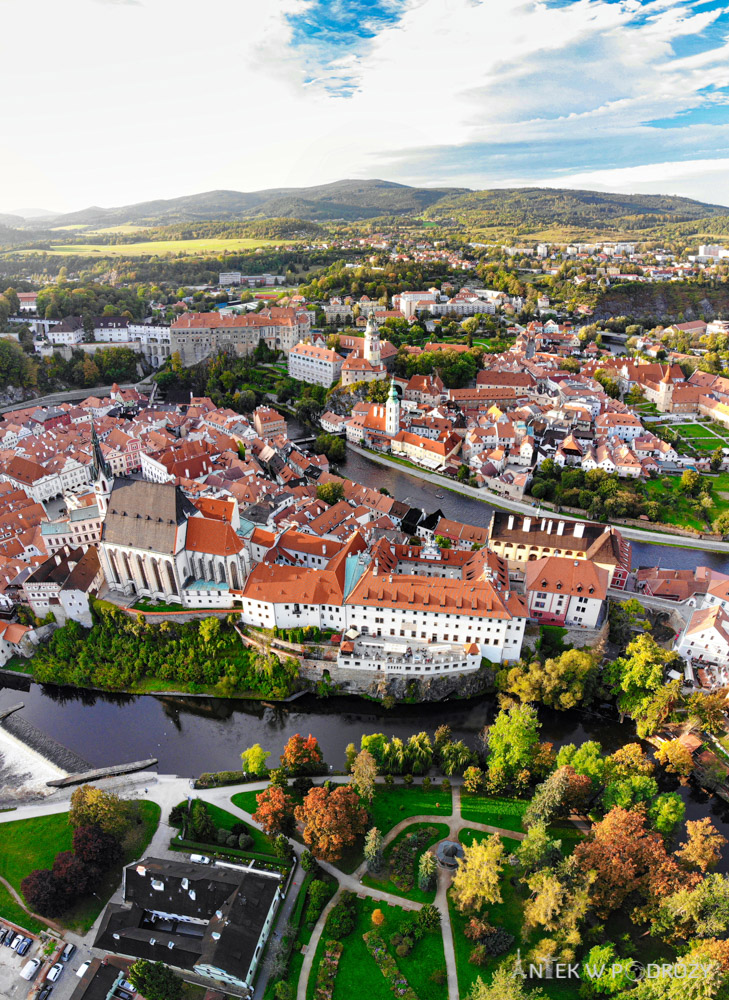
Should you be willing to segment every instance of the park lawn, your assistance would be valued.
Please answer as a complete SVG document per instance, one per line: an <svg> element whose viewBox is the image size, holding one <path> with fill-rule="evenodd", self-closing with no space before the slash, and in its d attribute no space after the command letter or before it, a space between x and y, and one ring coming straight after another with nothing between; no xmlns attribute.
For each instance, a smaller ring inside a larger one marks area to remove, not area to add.
<svg viewBox="0 0 729 1000"><path fill-rule="evenodd" d="M529 801L483 795L476 795L465 793L462 789L461 800L461 815L463 819L481 823L517 832L524 833L521 820Z"/></svg>
<svg viewBox="0 0 729 1000"><path fill-rule="evenodd" d="M691 423L673 425L673 429L683 436L692 438L711 437L715 436L710 428L706 425Z"/></svg>
<svg viewBox="0 0 729 1000"><path fill-rule="evenodd" d="M364 885L407 898L417 902L430 903L434 901L436 889L424 892L417 887L417 880L412 890L402 890L394 884L389 877L388 865L393 849L399 844L410 834L426 828L433 828L436 832L423 848L423 852L448 836L449 828L447 824L441 824L422 822L417 822L408 826L405 830L401 831L385 849L383 869L379 876L371 874L365 874L361 880Z"/></svg>
<svg viewBox="0 0 729 1000"><path fill-rule="evenodd" d="M354 931L343 940L344 947L338 966L332 1000L351 1000L356 997L365 997L369 1000L392 1000L393 995L388 984L365 945L362 935L373 928L371 916L374 909L381 909L386 921L377 929L387 943L393 933L397 932L406 912L402 908L381 903L371 898L356 899L357 921ZM447 1000L447 985L437 985L429 978L435 969L445 969L442 935L438 932L426 934L414 947L409 956L398 957L388 945L388 949L419 1000ZM307 1000L313 1000L318 966L325 949L326 929L318 945L307 986Z"/></svg>
<svg viewBox="0 0 729 1000"><path fill-rule="evenodd" d="M19 905L5 886L0 883L0 914L2 918L34 934L40 934L40 932L47 929L45 924L32 917Z"/></svg>
<svg viewBox="0 0 729 1000"><path fill-rule="evenodd" d="M51 869L56 853L72 849L73 829L68 822L68 813L64 812L25 820L12 821L3 825L0 842L0 873L19 893L22 879L34 869ZM83 897L57 920L60 924L83 933L89 930L119 883L123 866L142 857L159 823L161 811L156 803L149 801L134 802L138 811L137 815L143 822L138 825L135 821L123 840L123 859L103 875L95 894Z"/></svg>
<svg viewBox="0 0 729 1000"><path fill-rule="evenodd" d="M486 832L465 827L458 831L458 840L463 844L467 846L472 845L474 841L478 842L491 836ZM506 857L515 852L521 841L514 839L505 837L501 837L502 843L504 847Z"/></svg>
<svg viewBox="0 0 729 1000"><path fill-rule="evenodd" d="M51 869L56 853L72 849L73 830L68 821L68 812L54 814L40 816L32 819L11 821L3 824L0 830L0 875L4 878L20 893L20 885L23 878L35 869Z"/></svg>
<svg viewBox="0 0 729 1000"><path fill-rule="evenodd" d="M395 784L391 788L377 783L372 803L369 809L373 826L377 827L384 837L392 827L404 819L419 815L440 815L449 816L452 811L452 792L450 786L445 793L439 783L426 790L420 785Z"/></svg>
<svg viewBox="0 0 729 1000"><path fill-rule="evenodd" d="M692 527L700 531L706 531L706 522L698 518L682 493L675 488L679 481L679 477L670 477L676 482L673 488L667 488L660 479L647 480L644 485L648 499L657 501L662 506L661 515L662 522L685 527ZM714 496L716 502L716 494Z"/></svg>
<svg viewBox="0 0 729 1000"><path fill-rule="evenodd" d="M231 796L231 802L240 809L248 813L253 814L257 809L257 797L262 791L246 790L248 791L238 792Z"/></svg>

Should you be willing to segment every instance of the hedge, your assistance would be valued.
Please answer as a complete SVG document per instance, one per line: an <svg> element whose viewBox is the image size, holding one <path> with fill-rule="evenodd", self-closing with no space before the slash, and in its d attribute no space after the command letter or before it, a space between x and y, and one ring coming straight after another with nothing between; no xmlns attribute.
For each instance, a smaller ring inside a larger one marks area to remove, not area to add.
<svg viewBox="0 0 729 1000"><path fill-rule="evenodd" d="M261 776L251 775L239 770L240 771L224 771L201 774L194 782L194 788L199 789L211 788L230 785L250 783L263 780Z"/></svg>
<svg viewBox="0 0 729 1000"><path fill-rule="evenodd" d="M229 857L260 861L279 869L288 872L291 865L283 860L272 855L268 855L251 852L246 852L231 848L227 848L223 851L217 850L211 850L211 844L204 844L173 838L170 842L170 849L180 851L190 851L210 856L223 858Z"/></svg>

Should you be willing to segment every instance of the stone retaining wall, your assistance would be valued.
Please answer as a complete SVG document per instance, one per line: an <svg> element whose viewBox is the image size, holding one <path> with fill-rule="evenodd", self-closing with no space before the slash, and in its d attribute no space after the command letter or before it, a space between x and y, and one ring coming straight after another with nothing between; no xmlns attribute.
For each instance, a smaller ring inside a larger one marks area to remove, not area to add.
<svg viewBox="0 0 729 1000"><path fill-rule="evenodd" d="M2 726L10 733L46 759L60 768L71 773L91 770L91 765L79 755L61 744L16 713L2 721Z"/></svg>

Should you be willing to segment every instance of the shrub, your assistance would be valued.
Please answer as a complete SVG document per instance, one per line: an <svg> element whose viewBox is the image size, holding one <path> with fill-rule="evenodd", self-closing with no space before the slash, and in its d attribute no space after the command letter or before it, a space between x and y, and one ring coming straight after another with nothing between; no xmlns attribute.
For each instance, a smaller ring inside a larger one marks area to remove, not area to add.
<svg viewBox="0 0 729 1000"><path fill-rule="evenodd" d="M216 832L216 840L219 845L226 845L230 833L227 829L219 828Z"/></svg>
<svg viewBox="0 0 729 1000"><path fill-rule="evenodd" d="M447 981L447 973L445 968L439 968L434 970L431 974L430 979L434 984L439 985L445 985Z"/></svg>
<svg viewBox="0 0 729 1000"><path fill-rule="evenodd" d="M408 773L403 776L404 785L409 786L413 785L414 778L412 774Z"/></svg>
<svg viewBox="0 0 729 1000"><path fill-rule="evenodd" d="M482 942L483 946L488 954L494 956L501 955L510 949L515 939L512 935L502 928L494 928L489 934L485 936Z"/></svg>
<svg viewBox="0 0 729 1000"><path fill-rule="evenodd" d="M384 778L384 782L387 788L392 788L394 785L394 776L391 774L386 774Z"/></svg>
<svg viewBox="0 0 729 1000"><path fill-rule="evenodd" d="M419 857L427 843L436 835L435 827L426 827L406 836L392 850L389 863L390 878L397 887L403 891L410 891L415 885L417 865Z"/></svg>
<svg viewBox="0 0 729 1000"><path fill-rule="evenodd" d="M226 846L230 848L237 848L239 839L238 837L231 833L226 840Z"/></svg>
<svg viewBox="0 0 729 1000"><path fill-rule="evenodd" d="M308 902L304 920L307 924L316 922L331 894L330 886L324 881L315 879L310 884L308 894Z"/></svg>
<svg viewBox="0 0 729 1000"><path fill-rule="evenodd" d="M186 810L186 805L181 803L173 807L170 812L168 821L170 826L177 827L181 827L183 822L184 817Z"/></svg>
<svg viewBox="0 0 729 1000"><path fill-rule="evenodd" d="M430 790L432 782L430 776L424 776L422 783L423 790L426 791Z"/></svg>
<svg viewBox="0 0 729 1000"><path fill-rule="evenodd" d="M441 784L441 788L444 794L447 794L451 787L451 781L447 778L443 778Z"/></svg>
<svg viewBox="0 0 729 1000"><path fill-rule="evenodd" d="M339 901L332 909L327 920L326 932L333 940L340 940L353 932L356 922L356 898L353 892L344 892Z"/></svg>
<svg viewBox="0 0 729 1000"><path fill-rule="evenodd" d="M242 833L238 835L238 849L244 851L249 850L253 846L254 842L254 838L247 833Z"/></svg>
<svg viewBox="0 0 729 1000"><path fill-rule="evenodd" d="M293 790L302 796L305 796L310 789L315 785L313 781L310 777L300 776L295 778L292 784Z"/></svg>
<svg viewBox="0 0 729 1000"><path fill-rule="evenodd" d="M486 965L489 957L483 944L477 944L471 951L469 957L469 963L480 966Z"/></svg>
<svg viewBox="0 0 729 1000"><path fill-rule="evenodd" d="M378 908L373 911L371 918L372 922L375 926L380 926L385 922L385 917L381 909Z"/></svg>
<svg viewBox="0 0 729 1000"><path fill-rule="evenodd" d="M437 931L440 927L441 914L437 907L433 904L426 904L417 912L416 919L417 926L425 931Z"/></svg>
<svg viewBox="0 0 729 1000"><path fill-rule="evenodd" d="M302 852L300 860L303 870L308 873L316 871L318 867L318 864L314 856L310 850L306 850Z"/></svg>
<svg viewBox="0 0 729 1000"><path fill-rule="evenodd" d="M396 949L396 954L400 957L405 957L409 954L412 949L412 944L407 945L404 940Z"/></svg>

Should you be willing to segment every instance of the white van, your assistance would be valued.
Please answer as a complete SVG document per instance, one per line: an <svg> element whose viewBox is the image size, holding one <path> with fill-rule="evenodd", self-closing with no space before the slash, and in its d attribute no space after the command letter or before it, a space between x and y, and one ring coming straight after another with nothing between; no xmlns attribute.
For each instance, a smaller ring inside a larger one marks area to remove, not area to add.
<svg viewBox="0 0 729 1000"><path fill-rule="evenodd" d="M197 854L190 854L190 861L193 862L203 864L210 864L212 860L208 857L203 855Z"/></svg>
<svg viewBox="0 0 729 1000"><path fill-rule="evenodd" d="M28 961L21 971L20 976L25 980L30 981L35 975L40 967L41 963L39 959L35 958Z"/></svg>

